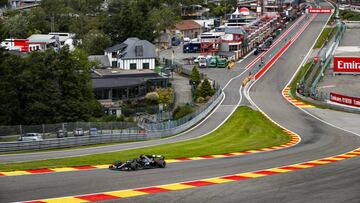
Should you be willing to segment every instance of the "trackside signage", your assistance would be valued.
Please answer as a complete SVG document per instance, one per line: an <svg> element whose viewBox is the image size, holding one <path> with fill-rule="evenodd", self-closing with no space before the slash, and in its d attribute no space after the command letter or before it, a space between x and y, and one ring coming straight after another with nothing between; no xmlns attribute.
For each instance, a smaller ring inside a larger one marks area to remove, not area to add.
<svg viewBox="0 0 360 203"><path fill-rule="evenodd" d="M334 73L356 73L360 74L360 57L334 57L333 63L334 67Z"/></svg>
<svg viewBox="0 0 360 203"><path fill-rule="evenodd" d="M360 98L353 97L347 96L342 95L334 93L330 93L330 101L337 103L338 103L355 107L360 107Z"/></svg>
<svg viewBox="0 0 360 203"><path fill-rule="evenodd" d="M328 9L314 8L309 8L307 9L308 13L324 13L326 14L333 13L333 10L332 9Z"/></svg>

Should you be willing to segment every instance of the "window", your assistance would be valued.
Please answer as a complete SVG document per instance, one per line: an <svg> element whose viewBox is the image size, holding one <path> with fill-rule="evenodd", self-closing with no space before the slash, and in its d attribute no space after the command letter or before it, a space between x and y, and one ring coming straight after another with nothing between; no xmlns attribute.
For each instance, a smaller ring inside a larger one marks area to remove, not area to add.
<svg viewBox="0 0 360 203"><path fill-rule="evenodd" d="M117 52L112 52L112 58L116 58L117 56Z"/></svg>
<svg viewBox="0 0 360 203"><path fill-rule="evenodd" d="M136 70L136 63L131 63L130 66L130 70Z"/></svg>
<svg viewBox="0 0 360 203"><path fill-rule="evenodd" d="M238 46L236 45L229 45L229 51L238 51Z"/></svg>
<svg viewBox="0 0 360 203"><path fill-rule="evenodd" d="M149 69L150 68L149 63L143 63L143 69Z"/></svg>
<svg viewBox="0 0 360 203"><path fill-rule="evenodd" d="M143 56L143 46L139 45L141 46L136 46L135 49L135 53L137 57L139 57Z"/></svg>
<svg viewBox="0 0 360 203"><path fill-rule="evenodd" d="M115 67L117 67L117 61L112 61L112 65L113 69Z"/></svg>

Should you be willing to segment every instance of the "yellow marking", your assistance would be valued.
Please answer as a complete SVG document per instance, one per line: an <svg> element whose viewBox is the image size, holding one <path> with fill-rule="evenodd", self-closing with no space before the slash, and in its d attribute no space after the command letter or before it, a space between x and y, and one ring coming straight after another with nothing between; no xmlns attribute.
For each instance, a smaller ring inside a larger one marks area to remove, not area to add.
<svg viewBox="0 0 360 203"><path fill-rule="evenodd" d="M355 154L360 155L360 152L348 152L351 153Z"/></svg>
<svg viewBox="0 0 360 203"><path fill-rule="evenodd" d="M265 174L261 174L249 173L244 173L240 174L235 174L237 175L246 177L255 178L259 177L266 176Z"/></svg>
<svg viewBox="0 0 360 203"><path fill-rule="evenodd" d="M303 168L309 168L314 166L305 165L299 164L294 164L296 165L291 165L288 167L292 167Z"/></svg>
<svg viewBox="0 0 360 203"><path fill-rule="evenodd" d="M181 160L170 159L165 161L168 163L170 163L181 162Z"/></svg>
<svg viewBox="0 0 360 203"><path fill-rule="evenodd" d="M170 190L181 190L190 188L194 188L196 186L187 185L179 183L177 184L171 184L159 186L157 187Z"/></svg>
<svg viewBox="0 0 360 203"><path fill-rule="evenodd" d="M198 157L192 157L189 159L194 160L202 160L206 158Z"/></svg>
<svg viewBox="0 0 360 203"><path fill-rule="evenodd" d="M313 163L316 164L328 164L332 162L328 161L312 161L310 162L306 162L311 164Z"/></svg>
<svg viewBox="0 0 360 203"><path fill-rule="evenodd" d="M337 161L344 160L344 158L325 158L327 159L323 159L326 160Z"/></svg>
<svg viewBox="0 0 360 203"><path fill-rule="evenodd" d="M108 165L95 165L94 167L101 169L108 168L110 166Z"/></svg>
<svg viewBox="0 0 360 203"><path fill-rule="evenodd" d="M267 151L270 151L274 149L269 148L265 148L261 150Z"/></svg>
<svg viewBox="0 0 360 203"><path fill-rule="evenodd" d="M236 180L225 179L219 178L209 178L211 179L207 179L203 180L203 181L215 183L219 183L219 184L223 183L232 182Z"/></svg>
<svg viewBox="0 0 360 203"><path fill-rule="evenodd" d="M42 200L41 201L49 203L81 203L88 202L87 200L79 199L80 198L68 197L65 197L61 198L56 198L52 199Z"/></svg>
<svg viewBox="0 0 360 203"><path fill-rule="evenodd" d="M235 152L230 154L239 155L245 155L247 153L241 152Z"/></svg>
<svg viewBox="0 0 360 203"><path fill-rule="evenodd" d="M341 155L338 156L342 156L350 158L358 156L356 155L348 155L345 154Z"/></svg>
<svg viewBox="0 0 360 203"><path fill-rule="evenodd" d="M50 170L54 170L56 172L62 172L71 171L75 171L78 169L65 167L63 168L54 168Z"/></svg>
<svg viewBox="0 0 360 203"><path fill-rule="evenodd" d="M291 170L276 168L272 169L268 169L267 171L277 172L282 173L290 172Z"/></svg>
<svg viewBox="0 0 360 203"><path fill-rule="evenodd" d="M131 197L143 195L149 194L147 193L138 191L130 190L121 190L119 191L107 192L103 194L111 195L113 196L126 198L127 197Z"/></svg>
<svg viewBox="0 0 360 203"><path fill-rule="evenodd" d="M222 155L212 155L213 158L221 158L226 157L228 156Z"/></svg>
<svg viewBox="0 0 360 203"><path fill-rule="evenodd" d="M6 176L12 176L23 175L32 174L32 173L24 171L14 171L10 172L0 172Z"/></svg>
<svg viewBox="0 0 360 203"><path fill-rule="evenodd" d="M250 151L246 151L252 153L257 153L262 151L256 150L248 150Z"/></svg>

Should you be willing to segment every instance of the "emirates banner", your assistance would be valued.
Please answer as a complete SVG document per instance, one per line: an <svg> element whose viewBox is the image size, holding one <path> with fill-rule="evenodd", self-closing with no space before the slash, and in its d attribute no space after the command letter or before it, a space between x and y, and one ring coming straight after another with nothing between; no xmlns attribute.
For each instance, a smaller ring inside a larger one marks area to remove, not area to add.
<svg viewBox="0 0 360 203"><path fill-rule="evenodd" d="M329 13L333 13L333 10L332 9L328 9L314 8L309 8L307 9L308 13L323 13L327 14Z"/></svg>
<svg viewBox="0 0 360 203"><path fill-rule="evenodd" d="M360 57L334 57L333 63L334 67L334 73L360 73Z"/></svg>
<svg viewBox="0 0 360 203"><path fill-rule="evenodd" d="M330 101L338 103L355 107L360 107L360 98L346 96L334 93L330 93Z"/></svg>

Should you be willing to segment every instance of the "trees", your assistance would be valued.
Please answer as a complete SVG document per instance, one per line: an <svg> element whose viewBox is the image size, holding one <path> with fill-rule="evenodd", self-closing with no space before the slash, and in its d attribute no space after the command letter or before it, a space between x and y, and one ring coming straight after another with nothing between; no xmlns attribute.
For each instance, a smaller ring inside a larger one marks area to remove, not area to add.
<svg viewBox="0 0 360 203"><path fill-rule="evenodd" d="M112 43L110 37L99 31L91 31L91 32L86 34L83 38L81 47L90 55L99 55L103 54L105 48L110 47Z"/></svg>
<svg viewBox="0 0 360 203"><path fill-rule="evenodd" d="M23 124L34 124L64 122L85 121L89 119L93 116L100 116L101 112L101 108L99 104L95 99L92 87L90 81L90 64L87 59L87 55L83 52L78 50L71 54L66 48L57 53L51 50L44 52L34 52L27 57L23 58L0 51L0 98L0 108L3 109L0 113L0 125Z"/></svg>
<svg viewBox="0 0 360 203"><path fill-rule="evenodd" d="M199 97L205 98L211 96L213 96L215 93L215 91L212 87L208 79L206 77L203 82L199 85L196 91L196 96Z"/></svg>
<svg viewBox="0 0 360 203"><path fill-rule="evenodd" d="M139 0L135 1L129 0L125 0L121 1L112 1L109 7L110 16L107 20L104 26L104 32L111 36L112 41L117 42L121 42L130 37L136 37L150 41L152 41L156 38L160 36L161 32L162 31L168 28L171 28L179 18L175 11L176 8L171 7L166 4L162 4L161 1L153 0Z"/></svg>
<svg viewBox="0 0 360 203"><path fill-rule="evenodd" d="M191 72L190 78L190 82L194 85L194 88L198 87L198 86L201 82L201 78L200 73L197 67L195 66L194 66Z"/></svg>

